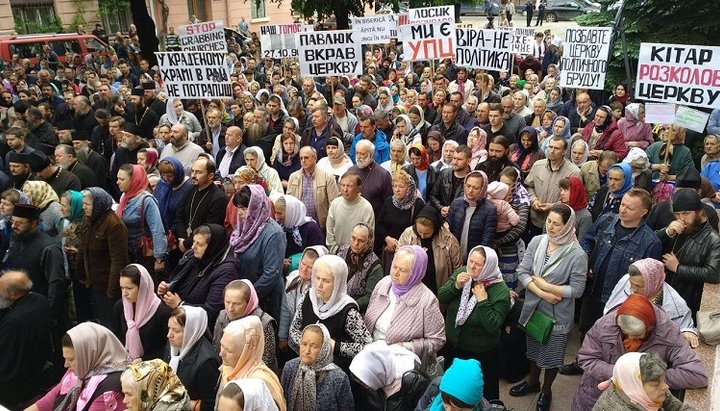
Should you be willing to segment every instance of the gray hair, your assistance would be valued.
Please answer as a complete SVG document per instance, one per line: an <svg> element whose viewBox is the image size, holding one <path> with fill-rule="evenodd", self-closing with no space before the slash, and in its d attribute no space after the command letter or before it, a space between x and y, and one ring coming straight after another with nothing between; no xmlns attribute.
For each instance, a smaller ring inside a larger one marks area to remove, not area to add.
<svg viewBox="0 0 720 411"><path fill-rule="evenodd" d="M642 355L639 360L639 365L642 383L661 381L664 377L667 366L666 364L658 354L654 352L649 352Z"/></svg>
<svg viewBox="0 0 720 411"><path fill-rule="evenodd" d="M140 386L138 381L135 378L131 369L127 368L122 373L120 377L121 384L126 390L134 392L137 395L139 395Z"/></svg>
<svg viewBox="0 0 720 411"><path fill-rule="evenodd" d="M619 315L617 318L617 324L618 326L624 334L629 335L635 336L644 335L646 332L646 328L645 324L641 319L634 317L630 315Z"/></svg>
<svg viewBox="0 0 720 411"><path fill-rule="evenodd" d="M356 149L360 148L364 148L370 151L370 155L374 157L375 150L376 148L374 144L368 140L362 139L358 141L356 145Z"/></svg>

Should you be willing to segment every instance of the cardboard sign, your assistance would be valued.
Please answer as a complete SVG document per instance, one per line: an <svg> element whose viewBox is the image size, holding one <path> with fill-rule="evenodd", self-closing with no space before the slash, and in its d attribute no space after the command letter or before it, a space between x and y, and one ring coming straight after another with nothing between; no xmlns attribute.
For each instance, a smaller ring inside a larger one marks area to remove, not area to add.
<svg viewBox="0 0 720 411"><path fill-rule="evenodd" d="M264 25L260 26L260 35L262 54L263 58L274 58L297 57L298 51L295 42L295 34L299 32L303 31L302 25L298 24L278 24L276 25Z"/></svg>
<svg viewBox="0 0 720 411"><path fill-rule="evenodd" d="M409 23L408 19L409 15L408 13L401 13L396 16L396 26L393 31L392 29L391 32L391 38L397 38L399 43L403 41L401 37L400 31L400 27L403 26L408 25Z"/></svg>
<svg viewBox="0 0 720 411"><path fill-rule="evenodd" d="M512 53L528 55L533 53L533 47L535 32L534 28L514 27L505 27L500 30L507 30L511 32L513 36L512 41Z"/></svg>
<svg viewBox="0 0 720 411"><path fill-rule="evenodd" d="M655 103L645 103L645 122L655 124L675 124L675 104Z"/></svg>
<svg viewBox="0 0 720 411"><path fill-rule="evenodd" d="M230 79L230 73L231 69L225 52L187 51L180 52L156 52L161 79L170 98L192 99L209 98L229 98L233 97Z"/></svg>
<svg viewBox="0 0 720 411"><path fill-rule="evenodd" d="M404 59L410 61L419 61L451 58L455 57L456 33L454 22L447 21L445 22L422 22L400 27L401 36L404 42Z"/></svg>
<svg viewBox="0 0 720 411"><path fill-rule="evenodd" d="M424 22L434 22L455 21L455 5L447 5L445 6L438 6L410 9L409 10L409 23Z"/></svg>
<svg viewBox="0 0 720 411"><path fill-rule="evenodd" d="M205 22L183 26L179 26L178 31L179 43L183 51L226 51L227 47L224 30L224 23L220 20Z"/></svg>
<svg viewBox="0 0 720 411"><path fill-rule="evenodd" d="M700 133L704 133L709 117L709 113L683 106L678 106L675 115L675 120L674 124Z"/></svg>
<svg viewBox="0 0 720 411"><path fill-rule="evenodd" d="M360 34L352 30L341 30L339 31L326 31L306 33L297 33L296 43L299 49L299 58L301 74L311 76L362 75L362 55L361 44L358 40Z"/></svg>
<svg viewBox="0 0 720 411"><path fill-rule="evenodd" d="M612 29L601 27L577 27L566 29L565 35L563 55L560 61L560 85L564 87L593 89L600 90L604 88Z"/></svg>
<svg viewBox="0 0 720 411"><path fill-rule="evenodd" d="M389 43L392 37L397 37L397 20L395 15L391 14L384 14L375 16L361 17L351 17L352 29L360 33L360 44L385 44Z"/></svg>
<svg viewBox="0 0 720 411"><path fill-rule="evenodd" d="M511 58L512 36L511 32L504 30L490 30L486 29L478 30L457 28L456 31L457 40L456 55L456 62L457 66L501 71L510 71Z"/></svg>
<svg viewBox="0 0 720 411"><path fill-rule="evenodd" d="M638 99L710 108L720 108L720 47L648 43L641 43L639 55L635 96Z"/></svg>

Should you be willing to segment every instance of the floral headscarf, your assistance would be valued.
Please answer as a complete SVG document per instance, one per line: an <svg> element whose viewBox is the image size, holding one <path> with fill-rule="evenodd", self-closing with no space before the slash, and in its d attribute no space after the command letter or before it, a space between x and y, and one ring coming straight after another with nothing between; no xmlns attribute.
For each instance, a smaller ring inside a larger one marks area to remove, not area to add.
<svg viewBox="0 0 720 411"><path fill-rule="evenodd" d="M124 373L124 375L129 374L137 385L138 411L149 411L159 409L166 411L182 411L188 408L190 399L184 386L178 377L173 371L168 364L159 359L145 361L131 365Z"/></svg>
<svg viewBox="0 0 720 411"><path fill-rule="evenodd" d="M26 181L23 187L23 190L27 195L31 205L35 206L42 210L49 204L52 202L59 202L59 199L56 193L48 183L44 181Z"/></svg>
<svg viewBox="0 0 720 411"><path fill-rule="evenodd" d="M269 200L264 190L261 186L254 184L247 186L251 189L251 194L246 217L242 218L238 215L238 222L230 238L230 244L235 253L241 253L248 249L259 236L270 217L270 209Z"/></svg>
<svg viewBox="0 0 720 411"><path fill-rule="evenodd" d="M406 194L403 198L397 198L393 193L392 200L394 206L401 210L406 210L410 209L414 206L417 196L417 190L416 185L414 180L408 173L403 170L400 170L393 173L392 179L404 182L408 186Z"/></svg>

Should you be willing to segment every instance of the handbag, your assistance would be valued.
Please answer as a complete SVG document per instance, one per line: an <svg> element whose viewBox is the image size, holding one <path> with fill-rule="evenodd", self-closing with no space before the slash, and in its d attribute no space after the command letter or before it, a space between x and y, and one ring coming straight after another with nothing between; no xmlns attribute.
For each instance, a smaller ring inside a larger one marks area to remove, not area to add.
<svg viewBox="0 0 720 411"><path fill-rule="evenodd" d="M526 334L532 338L537 342L544 345L548 341L554 326L556 322L555 319L544 314L536 308L533 312L528 321L524 324L518 324L519 328L523 330Z"/></svg>
<svg viewBox="0 0 720 411"><path fill-rule="evenodd" d="M698 311L696 316L697 318L697 327L699 335L706 344L714 346L720 344L720 311L708 312Z"/></svg>

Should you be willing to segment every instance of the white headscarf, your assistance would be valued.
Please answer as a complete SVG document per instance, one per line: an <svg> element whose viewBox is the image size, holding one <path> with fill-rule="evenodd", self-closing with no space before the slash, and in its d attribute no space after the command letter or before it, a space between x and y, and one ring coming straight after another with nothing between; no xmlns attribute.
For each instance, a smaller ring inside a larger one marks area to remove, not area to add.
<svg viewBox="0 0 720 411"><path fill-rule="evenodd" d="M476 306L477 300L472 293L472 287L474 282L481 282L487 287L493 284L503 282L503 277L498 265L498 257L495 251L491 248L481 245L472 248L468 254L466 266L466 271L469 264L471 256L477 251L481 249L485 252L485 261L482 270L476 275L469 273L473 280L466 281L461 292L460 301L458 310L455 321L456 326L463 325Z"/></svg>
<svg viewBox="0 0 720 411"><path fill-rule="evenodd" d="M356 301L347 294L347 286L348 268L344 259L335 255L326 255L317 259L313 266L311 284L311 289L308 293L315 315L322 320L329 318L343 310L347 305L351 304L358 308ZM318 266L326 263L329 268L334 278L333 291L328 301L324 304L317 296L315 292L316 288L316 274Z"/></svg>
<svg viewBox="0 0 720 411"><path fill-rule="evenodd" d="M420 364L420 360L417 355L411 351L399 346L393 345L389 345L383 340L378 340L368 345L359 353L354 357L349 367L350 371L364 384L372 390L377 390L384 387L386 395L390 396L399 390L401 386L401 379L405 372L409 371L415 368L416 364Z"/></svg>
<svg viewBox="0 0 720 411"><path fill-rule="evenodd" d="M186 317L182 345L179 349L170 345L170 352L171 356L169 365L176 373L180 361L184 358L192 347L201 339L208 328L208 319L207 314L203 308L193 306L185 305L181 307L185 312Z"/></svg>
<svg viewBox="0 0 720 411"><path fill-rule="evenodd" d="M307 210L305 204L294 196L288 195L284 195L283 198L286 206L285 211L285 219L283 224L285 228L292 228L299 227L310 221L314 221L312 218L307 216Z"/></svg>
<svg viewBox="0 0 720 411"><path fill-rule="evenodd" d="M267 181L267 176L263 173L268 167L265 158L263 150L256 146L252 146L245 149L243 156L249 153L251 153L255 155L257 159L257 171L263 174L263 178Z"/></svg>
<svg viewBox="0 0 720 411"><path fill-rule="evenodd" d="M244 398L244 404L243 411L278 411L278 408L264 381L257 378L244 378L242 379L234 380L227 383L224 388L231 384L235 384L242 390Z"/></svg>

